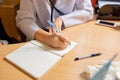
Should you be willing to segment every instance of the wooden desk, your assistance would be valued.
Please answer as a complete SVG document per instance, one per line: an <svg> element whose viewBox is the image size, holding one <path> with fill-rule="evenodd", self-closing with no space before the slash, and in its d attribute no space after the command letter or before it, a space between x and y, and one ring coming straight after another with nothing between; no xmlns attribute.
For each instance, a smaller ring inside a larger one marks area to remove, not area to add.
<svg viewBox="0 0 120 80"><path fill-rule="evenodd" d="M108 60L113 55L118 52L119 54L120 50L120 32L119 28L116 29L102 26L96 25L95 26L95 21L92 21L90 22L66 29L62 32L67 35L73 41L77 42L77 43L76 47L67 54L55 65L46 73L44 74L40 80L86 80L82 75L82 74L84 70L88 65L92 65L97 64L102 60ZM23 43L19 43L21 44L5 45L0 47L0 79L3 80L35 80L29 76L6 61L4 59L5 55L9 54L11 52L21 46L25 44ZM98 52L102 52L103 54L103 55L91 58L89 58L77 61L73 61L73 60L75 57L87 55L92 53L96 53ZM120 55L118 55L115 60L118 61L120 61Z"/></svg>

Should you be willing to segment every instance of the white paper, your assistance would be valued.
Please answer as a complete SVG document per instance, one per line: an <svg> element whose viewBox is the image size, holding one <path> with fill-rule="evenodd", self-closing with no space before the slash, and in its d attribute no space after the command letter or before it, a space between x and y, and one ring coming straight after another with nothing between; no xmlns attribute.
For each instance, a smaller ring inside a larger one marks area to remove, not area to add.
<svg viewBox="0 0 120 80"><path fill-rule="evenodd" d="M23 70L36 79L40 78L44 73L45 75L45 71L46 72L61 59L61 56L56 55L53 53L51 52L55 50L50 51L51 48L45 47L46 45L45 46L41 43L39 43L36 41L31 41L29 42L23 46L11 53L6 56L5 58L9 61ZM59 52L61 53L59 54L63 55L72 49L75 45L71 45L73 46L68 49L67 47L65 50ZM58 51L54 51L56 52L59 53Z"/></svg>
<svg viewBox="0 0 120 80"><path fill-rule="evenodd" d="M65 54L71 50L76 44L76 43L71 41L70 45L69 45L63 50L57 50L46 45L37 41L34 40L30 42L44 49L48 50L48 51L53 53L59 56L64 56L64 54Z"/></svg>

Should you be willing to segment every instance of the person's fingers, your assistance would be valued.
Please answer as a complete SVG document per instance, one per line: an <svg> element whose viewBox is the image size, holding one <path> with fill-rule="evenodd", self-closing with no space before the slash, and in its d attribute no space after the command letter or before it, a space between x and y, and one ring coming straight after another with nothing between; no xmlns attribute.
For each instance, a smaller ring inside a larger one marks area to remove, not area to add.
<svg viewBox="0 0 120 80"><path fill-rule="evenodd" d="M58 36L61 41L62 39L62 41L67 43L70 44L70 41L62 35L61 34L57 34L56 32L55 36Z"/></svg>
<svg viewBox="0 0 120 80"><path fill-rule="evenodd" d="M61 49L65 49L68 45L64 43L64 45L62 41L62 43L60 42L58 42L56 48Z"/></svg>
<svg viewBox="0 0 120 80"><path fill-rule="evenodd" d="M50 26L49 29L49 33L52 33L52 30Z"/></svg>
<svg viewBox="0 0 120 80"><path fill-rule="evenodd" d="M51 43L53 47L64 49L68 44L62 40L57 36L54 34L53 34L52 38L53 42L52 40L53 43Z"/></svg>
<svg viewBox="0 0 120 80"><path fill-rule="evenodd" d="M51 33L51 34L48 41L47 42L48 45L54 48L58 49L62 49L66 48L69 44L70 41L65 39L64 38L63 36L57 33Z"/></svg>
<svg viewBox="0 0 120 80"><path fill-rule="evenodd" d="M54 33L56 32L52 29L54 28L49 27L49 33Z"/></svg>
<svg viewBox="0 0 120 80"><path fill-rule="evenodd" d="M55 27L61 32L61 24L57 22L54 22Z"/></svg>

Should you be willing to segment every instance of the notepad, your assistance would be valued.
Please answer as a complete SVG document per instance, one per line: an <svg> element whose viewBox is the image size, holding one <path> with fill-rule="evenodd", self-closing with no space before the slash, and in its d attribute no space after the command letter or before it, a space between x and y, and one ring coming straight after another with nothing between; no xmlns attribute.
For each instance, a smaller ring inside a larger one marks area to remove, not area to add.
<svg viewBox="0 0 120 80"><path fill-rule="evenodd" d="M54 65L67 53L77 44L75 42L71 42L71 45L67 46L67 48L63 50L57 50L50 47L42 43L35 40L33 40L27 43L23 46L14 51L6 56L5 55L5 59L18 67L27 73L34 78L37 79L41 77L43 75Z"/></svg>

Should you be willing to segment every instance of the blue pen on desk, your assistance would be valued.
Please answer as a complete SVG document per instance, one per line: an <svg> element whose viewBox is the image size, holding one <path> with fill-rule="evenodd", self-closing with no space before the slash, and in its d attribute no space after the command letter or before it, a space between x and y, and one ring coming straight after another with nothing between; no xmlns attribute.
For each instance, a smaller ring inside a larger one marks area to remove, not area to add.
<svg viewBox="0 0 120 80"><path fill-rule="evenodd" d="M60 32L50 20L47 20L47 22L50 26L51 27L58 33L60 33Z"/></svg>
<svg viewBox="0 0 120 80"><path fill-rule="evenodd" d="M101 55L103 53L94 53L96 54L91 54L86 56L78 57L74 58L75 61L86 58L91 57L93 57Z"/></svg>

